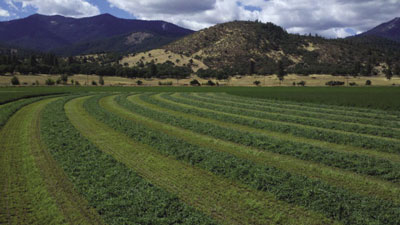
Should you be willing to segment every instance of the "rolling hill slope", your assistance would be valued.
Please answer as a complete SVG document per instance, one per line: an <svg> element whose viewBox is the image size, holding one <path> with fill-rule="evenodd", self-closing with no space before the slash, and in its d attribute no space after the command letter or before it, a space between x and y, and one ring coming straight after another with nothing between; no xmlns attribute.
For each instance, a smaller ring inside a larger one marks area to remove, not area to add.
<svg viewBox="0 0 400 225"><path fill-rule="evenodd" d="M391 48L382 48L352 39L328 39L312 36L306 36L287 33L284 29L271 23L266 23L242 21L235 21L214 26L194 33L163 47L166 55L170 52L180 55L185 58L190 58L193 62L198 61L210 68L205 74L225 74L229 75L240 74L275 74L279 73L316 74L329 74L374 75L381 74L388 68L399 63L399 52Z"/></svg>
<svg viewBox="0 0 400 225"><path fill-rule="evenodd" d="M47 16L36 14L26 18L5 22L0 22L0 42L14 46L41 51L54 51L60 54L85 54L94 52L131 50L138 51L160 46L184 36L193 32L191 31L163 21L149 21L121 19L108 14L104 14L92 17L77 19L60 16Z"/></svg>
<svg viewBox="0 0 400 225"><path fill-rule="evenodd" d="M360 36L369 36L385 38L391 40L396 41L400 41L400 17L397 17L397 18L382 24L370 30L359 35Z"/></svg>

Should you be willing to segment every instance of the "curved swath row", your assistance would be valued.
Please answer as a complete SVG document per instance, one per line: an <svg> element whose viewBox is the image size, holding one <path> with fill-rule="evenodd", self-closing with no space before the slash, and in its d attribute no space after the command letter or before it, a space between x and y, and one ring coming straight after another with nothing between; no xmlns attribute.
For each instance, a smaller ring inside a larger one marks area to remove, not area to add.
<svg viewBox="0 0 400 225"><path fill-rule="evenodd" d="M390 118L400 120L400 116L399 112L395 111L387 111L375 109L370 109L355 107L340 106L319 104L311 103L299 102L301 103L291 101L275 100L266 99L250 98L243 97L230 95L226 94L219 94L215 97L227 99L238 99L239 101L243 101L261 104L277 106L285 108L302 109L307 109L313 111L334 114L345 115L361 117L374 118ZM206 93L212 95L212 93Z"/></svg>
<svg viewBox="0 0 400 225"><path fill-rule="evenodd" d="M163 97L171 103L178 107L185 108L186 112L191 110L194 114L211 118L219 117L217 118L224 121L234 121L239 124L248 126L260 129L264 129L276 132L286 133L302 137L310 138L333 143L352 145L358 147L362 147L370 149L379 149L380 151L393 152L400 152L400 140L391 138L379 137L371 135L365 135L352 132L348 132L337 130L322 128L315 125L311 126L292 122L274 120L267 117L258 118L263 115L247 115L252 113L244 110L226 107L220 107L213 105L208 106L208 104L188 99L188 100L170 95L164 94ZM395 137L398 134L394 133ZM301 121L305 119L300 119Z"/></svg>
<svg viewBox="0 0 400 225"><path fill-rule="evenodd" d="M200 93L196 95L229 103L230 104L239 104L239 106L251 109L256 109L268 112L282 113L289 115L296 115L315 118L320 118L326 120L340 121L352 123L358 123L362 124L395 128L400 128L400 116L395 114L388 113L387 111L381 111L375 110L373 114L369 113L365 114L354 114L353 111L357 112L360 108L351 108L347 107L346 110L343 110L344 107L316 105L316 104L295 103L291 102L286 104L280 101L272 101L257 99L252 99L224 94L204 93ZM325 110L326 106L330 110ZM338 108L338 110L334 109Z"/></svg>
<svg viewBox="0 0 400 225"><path fill-rule="evenodd" d="M339 130L357 133L374 135L384 137L400 139L400 130L395 128L390 128L370 124L378 123L382 126L382 120L376 120L370 119L365 121L365 124L361 123L353 122L339 121L331 119L322 119L320 114L310 114L302 110L290 110L292 111L279 110L279 108L269 107L270 108L261 107L257 104L245 104L233 101L217 100L214 98L197 94L183 94L178 97L182 97L185 99L195 100L202 105L201 103L207 103L206 107L213 109L221 109L217 111L236 111L238 114L252 116L256 118L267 119L285 122L288 122L329 129ZM389 119L388 123L393 121ZM342 119L345 116L341 116Z"/></svg>
<svg viewBox="0 0 400 225"><path fill-rule="evenodd" d="M0 191L0 223L21 224L44 223L53 224L400 224L400 161L399 150L400 136L397 125L385 126L391 121L398 121L395 114L380 115L379 110L368 111L364 109L327 106L319 108L315 105L263 100L251 100L225 94L205 93L143 93L139 94L52 97L14 106L15 110L22 108L12 116L0 108L0 116L11 117L0 133L0 145L5 146L1 154L1 169L9 172L1 174ZM342 120L334 120L339 114Z"/></svg>

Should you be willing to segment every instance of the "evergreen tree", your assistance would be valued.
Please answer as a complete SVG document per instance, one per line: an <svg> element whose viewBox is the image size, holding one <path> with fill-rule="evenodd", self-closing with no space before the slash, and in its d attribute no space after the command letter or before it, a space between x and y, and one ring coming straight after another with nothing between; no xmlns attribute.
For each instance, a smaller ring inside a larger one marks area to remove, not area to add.
<svg viewBox="0 0 400 225"><path fill-rule="evenodd" d="M255 74L255 63L253 59L251 60L250 61L249 75L251 75Z"/></svg>
<svg viewBox="0 0 400 225"><path fill-rule="evenodd" d="M280 81L283 81L284 79L284 77L286 74L282 60L281 60L279 61L278 62L277 75Z"/></svg>
<svg viewBox="0 0 400 225"><path fill-rule="evenodd" d="M388 80L392 80L391 79L393 75L391 67L388 68L384 71L385 75L385 76Z"/></svg>
<svg viewBox="0 0 400 225"><path fill-rule="evenodd" d="M30 58L29 63L31 67L35 67L37 64L36 57L33 55L31 55Z"/></svg>
<svg viewBox="0 0 400 225"><path fill-rule="evenodd" d="M355 76L359 74L360 74L361 70L361 63L358 61L357 61L354 66L353 72L353 76L354 74Z"/></svg>
<svg viewBox="0 0 400 225"><path fill-rule="evenodd" d="M103 86L105 84L103 76L100 76L99 79L99 84Z"/></svg>
<svg viewBox="0 0 400 225"><path fill-rule="evenodd" d="M11 84L14 85L19 85L20 83L19 79L15 76L13 76L11 80Z"/></svg>

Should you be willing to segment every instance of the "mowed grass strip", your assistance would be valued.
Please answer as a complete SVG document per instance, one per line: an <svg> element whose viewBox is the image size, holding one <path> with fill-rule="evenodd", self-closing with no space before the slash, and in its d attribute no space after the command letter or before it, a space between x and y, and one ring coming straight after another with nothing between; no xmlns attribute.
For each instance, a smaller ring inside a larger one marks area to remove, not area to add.
<svg viewBox="0 0 400 225"><path fill-rule="evenodd" d="M101 98L101 96L89 100L84 104L86 109L92 116L119 131L124 133L133 139L151 146L162 154L168 156L173 156L174 158L207 170L218 175L247 185L252 188L274 194L278 199L286 201L290 203L307 207L308 209L318 211L330 218L338 220L344 223L358 224L381 223L383 224L400 222L398 206L390 202L374 198L362 196L342 189L333 187L323 182L292 174L286 172L270 166L257 164L251 161L233 156L224 152L215 151L214 149L197 146L173 137L157 130L147 128L137 123L122 118L100 107L98 102ZM163 115L159 118L166 119ZM347 211L342 211L345 207Z"/></svg>
<svg viewBox="0 0 400 225"><path fill-rule="evenodd" d="M71 101L65 105L66 112L70 120L79 131L101 149L134 170L143 177L153 183L171 192L176 194L179 198L216 219L225 224L272 224L276 223L291 224L328 224L333 223L318 214L310 212L300 207L296 207L278 200L271 194L252 190L244 186L216 176L211 173L202 170L161 155L151 148L147 146L133 141L122 133L117 132L93 118L86 112L82 105L87 98L80 98Z"/></svg>
<svg viewBox="0 0 400 225"><path fill-rule="evenodd" d="M350 115L330 114L314 111L294 109L285 107L285 105L274 106L266 105L260 104L262 103L252 102L252 98L240 98L236 99L234 95L230 95L225 93L198 93L199 96L203 96L207 98L214 99L222 101L229 103L241 104L241 106L246 107L252 108L264 111L270 111L274 112L287 114L298 115L307 117L324 119L329 120L335 121L346 122L356 124L369 125L377 127L388 127L395 130L400 131L400 124L395 123L391 120L358 117Z"/></svg>
<svg viewBox="0 0 400 225"><path fill-rule="evenodd" d="M95 209L108 224L188 224L211 225L216 223L208 217L179 201L176 196L146 181L137 174L131 169L119 162L109 155L101 151L93 144L86 139L71 123L67 117L64 108L65 103L74 97L68 97L52 103L42 112L41 132L43 141L51 147L51 153L55 159L65 172L70 178L76 188Z"/></svg>
<svg viewBox="0 0 400 225"><path fill-rule="evenodd" d="M212 118L201 117L191 113L187 109L184 104L181 104L164 98L159 94L154 94L150 97L146 97L146 103L147 107L152 107L156 109L159 107L156 106L162 106L162 110L171 114L181 116L185 118L189 118L194 120L217 125L223 127L227 128L256 134L260 134L264 135L284 141L306 144L342 153L346 153L355 154L363 156L373 157L396 162L396 163L400 162L400 156L397 154L388 153L346 145L322 141L308 138L300 137L289 134L284 134L263 129L259 129L243 125L237 124L233 122L227 122L216 119L218 118L210 119ZM145 97L144 95L141 97Z"/></svg>
<svg viewBox="0 0 400 225"><path fill-rule="evenodd" d="M368 177L325 166L321 164L300 160L293 157L268 152L230 142L225 141L174 126L169 125L139 114L134 112L133 109L137 109L137 105L131 104L121 96L118 96L118 104L115 100L116 96L109 96L100 100L99 104L110 112L127 119L138 122L153 129L157 129L167 134L183 140L192 144L210 148L223 152L229 153L238 157L250 160L256 163L268 165L289 172L293 174L304 175L310 178L321 180L328 183L333 186L340 187L365 196L373 196L398 203L400 202L400 188L389 182L385 182ZM136 97L135 102L139 104L141 100Z"/></svg>
<svg viewBox="0 0 400 225"><path fill-rule="evenodd" d="M143 95L139 97L146 102L150 102L149 107L153 107L160 112L150 114L153 118L171 123L180 127L197 131L207 135L212 135L221 139L257 148L263 150L285 155L289 155L303 160L312 161L334 167L362 174L373 176L377 178L386 180L395 183L399 182L399 178L400 164L389 159L385 159L345 152L332 151L331 149L310 145L312 140L303 143L283 138L288 138L284 134L282 138L278 136L271 137L271 135L254 130L250 130L246 127L229 123L221 122L218 120L194 116L195 112L183 110L170 104L155 100L147 95ZM157 108L161 106L161 110Z"/></svg>
<svg viewBox="0 0 400 225"><path fill-rule="evenodd" d="M169 100L194 111L199 115L209 118L217 118L224 121L233 121L239 124L255 128L269 130L277 132L291 134L296 136L320 140L322 141L355 146L378 151L382 151L392 153L400 153L400 140L389 138L343 131L338 130L334 130L289 122L278 121L250 116L236 113L237 112L228 112L224 109L212 109L206 105L197 102L192 100L188 100L179 97L177 93L171 95L163 94L164 98Z"/></svg>
<svg viewBox="0 0 400 225"><path fill-rule="evenodd" d="M17 111L21 108L25 106L35 102L49 97L34 97L36 98L23 99L12 102L2 105L0 105L0 128L4 126L9 118Z"/></svg>
<svg viewBox="0 0 400 225"><path fill-rule="evenodd" d="M23 108L14 115L2 130L0 134L1 156L1 180L0 223L9 224L103 224L96 214L74 190L63 172L57 165L48 153L46 149L40 142L39 121L40 114L45 106L56 99L49 99L34 103Z"/></svg>
<svg viewBox="0 0 400 225"><path fill-rule="evenodd" d="M233 98L237 99L241 101L250 102L264 105L268 105L288 108L319 112L330 114L336 114L340 115L366 118L379 119L396 120L400 122L400 114L395 111L389 111L373 109L356 107L340 106L320 104L308 103L303 102L299 103L291 101L278 100L242 97L225 94L229 98Z"/></svg>
<svg viewBox="0 0 400 225"><path fill-rule="evenodd" d="M258 118L290 122L318 127L335 130L340 130L349 132L366 134L391 138L400 139L400 131L387 127L375 126L367 124L361 124L323 119L318 117L308 117L292 114L288 114L284 112L272 112L267 110L263 110L250 105L250 106L235 102L227 102L223 100L218 100L202 96L195 93L188 94L182 92L180 96L186 99L194 100L202 104L206 104L206 106L219 111L231 111L241 115L247 115Z"/></svg>
<svg viewBox="0 0 400 225"><path fill-rule="evenodd" d="M283 102L282 100L281 105L277 103L281 101L276 100L276 104L266 104L262 102L258 102L259 99L255 98L245 98L227 94L225 93L199 93L199 95L204 96L208 98L230 102L244 104L245 107L252 107L258 109L277 112L281 112L285 113L305 116L310 117L322 118L337 121L365 124L370 124L375 126L388 127L395 129L400 129L400 123L393 123L392 119L388 120L379 118L375 118L367 117L369 118L359 117L355 116L350 113L344 115L332 113L327 113L323 111L316 109L312 109L287 106ZM381 114L387 114L384 110Z"/></svg>

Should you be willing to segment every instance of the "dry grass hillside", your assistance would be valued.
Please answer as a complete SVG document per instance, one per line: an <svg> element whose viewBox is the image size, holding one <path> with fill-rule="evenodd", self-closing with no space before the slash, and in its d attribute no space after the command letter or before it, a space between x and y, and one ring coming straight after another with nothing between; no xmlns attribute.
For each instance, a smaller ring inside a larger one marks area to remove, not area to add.
<svg viewBox="0 0 400 225"><path fill-rule="evenodd" d="M150 63L158 63L162 64L168 61L172 62L175 66L179 66L183 67L190 66L194 72L198 71L200 69L207 69L208 67L201 61L192 57L189 57L185 55L179 54L163 49L157 49L149 51L135 54L129 55L123 58L120 62L122 65L131 67L140 65L142 62L143 64Z"/></svg>
<svg viewBox="0 0 400 225"><path fill-rule="evenodd" d="M381 75L384 68L380 68L389 61L393 66L399 63L399 54L389 49L381 49L349 40L336 39L332 40L319 37L289 34L280 27L270 23L236 21L218 25L199 31L167 45L163 48L169 51L199 60L212 69L225 72L230 75L237 74L276 74L280 62L287 73L308 74L332 74L337 75L350 74ZM360 67L356 68L357 63Z"/></svg>

